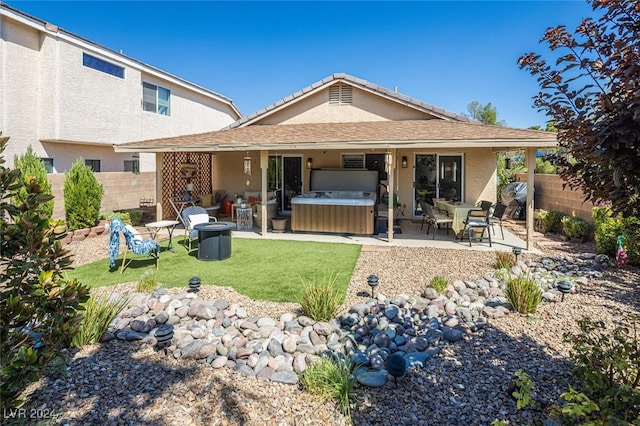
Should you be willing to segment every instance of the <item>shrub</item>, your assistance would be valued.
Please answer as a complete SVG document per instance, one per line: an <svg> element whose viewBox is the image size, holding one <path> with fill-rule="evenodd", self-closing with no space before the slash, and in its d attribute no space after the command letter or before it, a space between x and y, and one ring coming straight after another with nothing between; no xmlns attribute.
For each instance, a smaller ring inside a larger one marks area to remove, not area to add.
<svg viewBox="0 0 640 426"><path fill-rule="evenodd" d="M515 257L512 253L506 252L496 251L496 267L499 269L509 269L515 265Z"/></svg>
<svg viewBox="0 0 640 426"><path fill-rule="evenodd" d="M447 279L444 277L439 275L434 277L430 280L429 287L430 287L434 289L439 293L437 294L443 294L446 290L447 287L449 283Z"/></svg>
<svg viewBox="0 0 640 426"><path fill-rule="evenodd" d="M130 218L132 227L133 226L140 226L142 221L143 211L140 209L131 209L123 211L128 214Z"/></svg>
<svg viewBox="0 0 640 426"><path fill-rule="evenodd" d="M131 218L128 212L106 212L102 214L99 217L105 220L109 220L109 221L114 218L118 218L122 220L124 222L122 223L133 225L131 219Z"/></svg>
<svg viewBox="0 0 640 426"><path fill-rule="evenodd" d="M535 402L532 398L531 394L533 387L533 382L530 378L528 374L522 370L519 370L515 372L516 380L515 378L514 382L515 389L512 395L516 400L516 407L518 410L534 406Z"/></svg>
<svg viewBox="0 0 640 426"><path fill-rule="evenodd" d="M17 193L12 201L17 205L21 204L27 199L28 195L27 187L31 184L33 179L39 186L42 194L51 195L52 191L51 184L48 179L46 169L43 161L35 155L30 144L24 155L14 157L14 167L21 170L21 174L25 181L25 185ZM39 210L46 218L51 218L53 213L54 203L53 199L39 204Z"/></svg>
<svg viewBox="0 0 640 426"><path fill-rule="evenodd" d="M158 286L157 278L155 269L146 269L136 287L136 291L142 293L149 293L156 289Z"/></svg>
<svg viewBox="0 0 640 426"><path fill-rule="evenodd" d="M564 216L561 220L563 233L570 238L583 238L591 232L592 228L591 224L590 224L583 219L573 216Z"/></svg>
<svg viewBox="0 0 640 426"><path fill-rule="evenodd" d="M602 321L583 319L578 322L581 331L577 334L568 333L564 335L564 340L573 345L571 357L574 366L573 371L577 379L581 382L586 399L582 397L579 402L597 401L594 410L599 409L599 416L605 421L601 424L620 424L620 421L632 422L640 416L640 354L640 345L638 339L638 316L632 316L623 324L616 326L613 330L609 330Z"/></svg>
<svg viewBox="0 0 640 426"><path fill-rule="evenodd" d="M64 194L66 218L68 227L71 231L95 226L98 220L103 193L103 187L97 180L90 167L86 166L83 159L79 158L65 174L65 178L63 190Z"/></svg>
<svg viewBox="0 0 640 426"><path fill-rule="evenodd" d="M81 322L77 331L73 336L72 345L75 347L94 344L99 342L111 323L124 308L128 302L128 298L122 294L121 296L114 298L110 296L91 297L84 305L85 311Z"/></svg>
<svg viewBox="0 0 640 426"><path fill-rule="evenodd" d="M4 158L0 155L0 209L4 214L0 216L0 227L3 237L0 241L0 406L3 410L20 404L20 395L29 383L36 381L43 374L45 366L62 355L62 350L71 340L81 319L79 312L82 308L81 304L87 300L89 289L74 280L63 280L63 271L70 267L71 260L69 254L52 236L53 229L49 225L49 218L42 213L39 205L52 199L51 195L43 194L39 185L33 180L25 184L18 169L11 170L4 167ZM28 196L19 206L9 202L26 185ZM0 138L0 153L4 152L8 138Z"/></svg>
<svg viewBox="0 0 640 426"><path fill-rule="evenodd" d="M328 321L335 318L339 307L344 299L344 294L340 294L336 288L337 274L331 274L320 282L310 282L306 283L303 289L302 298L300 302L304 314L317 321Z"/></svg>
<svg viewBox="0 0 640 426"><path fill-rule="evenodd" d="M614 217L613 212L610 205L604 205L600 207L594 207L592 210L592 216L594 223L594 237L597 251L608 255L612 257L615 256L617 237L623 232L623 227L622 218L619 216Z"/></svg>
<svg viewBox="0 0 640 426"><path fill-rule="evenodd" d="M540 209L539 213L539 217L542 223L543 230L546 232L560 232L561 228L561 221L565 214L559 211L548 211Z"/></svg>
<svg viewBox="0 0 640 426"><path fill-rule="evenodd" d="M539 287L535 282L534 277L518 276L509 279L507 282L507 286L505 292L506 297L515 311L522 314L535 313L536 309L540 302L542 293Z"/></svg>
<svg viewBox="0 0 640 426"><path fill-rule="evenodd" d="M625 249L628 255L630 265L640 266L640 219L632 216L625 218L619 215L614 217L610 204L592 208L592 215L595 227L594 236L597 251L608 255L614 258L616 251L616 243L619 235L625 235Z"/></svg>
<svg viewBox="0 0 640 426"><path fill-rule="evenodd" d="M301 381L303 388L310 393L320 397L325 402L331 399L336 401L341 412L350 417L350 409L351 401L356 395L356 391L355 386L357 382L352 372L357 366L350 361L342 357L323 357L319 362L309 365L302 376Z"/></svg>

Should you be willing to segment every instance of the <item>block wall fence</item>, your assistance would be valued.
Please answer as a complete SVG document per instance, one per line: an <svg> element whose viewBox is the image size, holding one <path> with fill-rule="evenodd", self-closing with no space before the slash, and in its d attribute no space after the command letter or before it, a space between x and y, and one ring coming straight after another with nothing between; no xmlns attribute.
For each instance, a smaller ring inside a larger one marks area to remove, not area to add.
<svg viewBox="0 0 640 426"><path fill-rule="evenodd" d="M535 174L534 187L534 204L536 209L553 210L560 211L570 216L574 210L576 216L586 220L591 223L593 222L592 218L591 211L594 206L592 202L583 202L584 194L581 190L572 190L568 188L563 189L563 182L558 175L544 174ZM527 178L526 174L516 174L516 181L526 182Z"/></svg>
<svg viewBox="0 0 640 426"><path fill-rule="evenodd" d="M104 193L100 211L102 212L126 209L138 208L142 198L148 199L152 199L157 202L155 195L156 191L156 176L155 172L145 172L135 175L130 172L102 172L94 174L98 181L103 185ZM49 174L48 178L52 185L52 192L55 197L54 204L53 218L58 219L64 219L65 217L63 190L65 176L62 172L57 174Z"/></svg>

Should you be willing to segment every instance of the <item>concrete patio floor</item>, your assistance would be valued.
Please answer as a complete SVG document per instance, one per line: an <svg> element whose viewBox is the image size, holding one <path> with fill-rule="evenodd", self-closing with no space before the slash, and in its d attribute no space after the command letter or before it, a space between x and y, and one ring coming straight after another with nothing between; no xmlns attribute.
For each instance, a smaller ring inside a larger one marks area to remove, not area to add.
<svg viewBox="0 0 640 426"><path fill-rule="evenodd" d="M294 232L274 233L269 230L265 236L260 235L259 229L255 228L251 231L232 231L232 236L238 238L264 238L278 240L292 240L360 244L364 246L371 246L380 248L397 246L406 247L430 247L450 249L487 251L512 251L513 247L520 247L525 252L539 254L543 253L536 249L529 251L525 250L526 242L511 232L508 226L503 226L504 234L504 240L501 235L499 226L495 226L496 235L492 235L492 248L487 241L479 242L472 241L471 247L466 239L462 242L454 237L453 230L448 235L444 229L437 231L433 240L433 227L427 236L426 231L426 226L420 231L421 223L408 220L400 220L402 233L394 234L393 243L388 242L386 233L377 235L354 235ZM219 221L225 221L225 218L220 218Z"/></svg>

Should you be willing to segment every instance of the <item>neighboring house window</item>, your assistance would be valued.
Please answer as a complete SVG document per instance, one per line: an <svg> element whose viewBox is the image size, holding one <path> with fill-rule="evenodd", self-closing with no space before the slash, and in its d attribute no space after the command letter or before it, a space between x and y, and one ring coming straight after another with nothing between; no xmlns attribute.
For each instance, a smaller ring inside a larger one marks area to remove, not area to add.
<svg viewBox="0 0 640 426"><path fill-rule="evenodd" d="M342 154L341 157L342 169L364 169L365 167L364 158L364 154Z"/></svg>
<svg viewBox="0 0 640 426"><path fill-rule="evenodd" d="M54 165L53 158L41 158L44 164L46 172L49 173L53 173L54 167Z"/></svg>
<svg viewBox="0 0 640 426"><path fill-rule="evenodd" d="M337 84L329 88L329 105L335 106L350 105L353 103L352 88L351 86L342 84Z"/></svg>
<svg viewBox="0 0 640 426"><path fill-rule="evenodd" d="M154 112L163 115L170 115L170 90L162 87L143 82L143 110L145 111Z"/></svg>
<svg viewBox="0 0 640 426"><path fill-rule="evenodd" d="M127 172L131 172L137 174L139 173L139 160L124 160L124 171Z"/></svg>
<svg viewBox="0 0 640 426"><path fill-rule="evenodd" d="M101 171L100 166L100 160L85 159L85 165L91 168L93 172L99 172Z"/></svg>
<svg viewBox="0 0 640 426"><path fill-rule="evenodd" d="M120 78L124 78L124 68L114 64L93 56L83 52L83 65L90 68L112 75Z"/></svg>

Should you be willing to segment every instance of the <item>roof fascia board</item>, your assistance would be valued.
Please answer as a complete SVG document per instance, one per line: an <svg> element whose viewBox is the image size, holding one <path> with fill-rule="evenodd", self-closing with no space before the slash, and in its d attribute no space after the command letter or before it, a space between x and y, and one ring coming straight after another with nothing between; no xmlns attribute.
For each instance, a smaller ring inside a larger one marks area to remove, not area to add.
<svg viewBox="0 0 640 426"><path fill-rule="evenodd" d="M195 84L137 60L128 57L75 34L53 25L49 29L46 22L14 10L6 8L4 2L0 8L0 15L6 16L27 26L55 38L60 39L84 50L86 50L140 71L188 90L216 100L229 106L236 115L241 118L242 114L231 99L203 87Z"/></svg>
<svg viewBox="0 0 640 426"><path fill-rule="evenodd" d="M330 142L252 143L241 143L235 144L231 143L216 145L201 145L189 146L185 145L169 146L121 145L113 145L115 152L215 152L261 150L279 151L286 150L325 150L348 149L387 149L444 148L455 148L459 149L480 148L488 148L502 150L529 148L553 148L558 146L556 140L546 140L526 139L524 140L437 140L395 141L372 141Z"/></svg>

